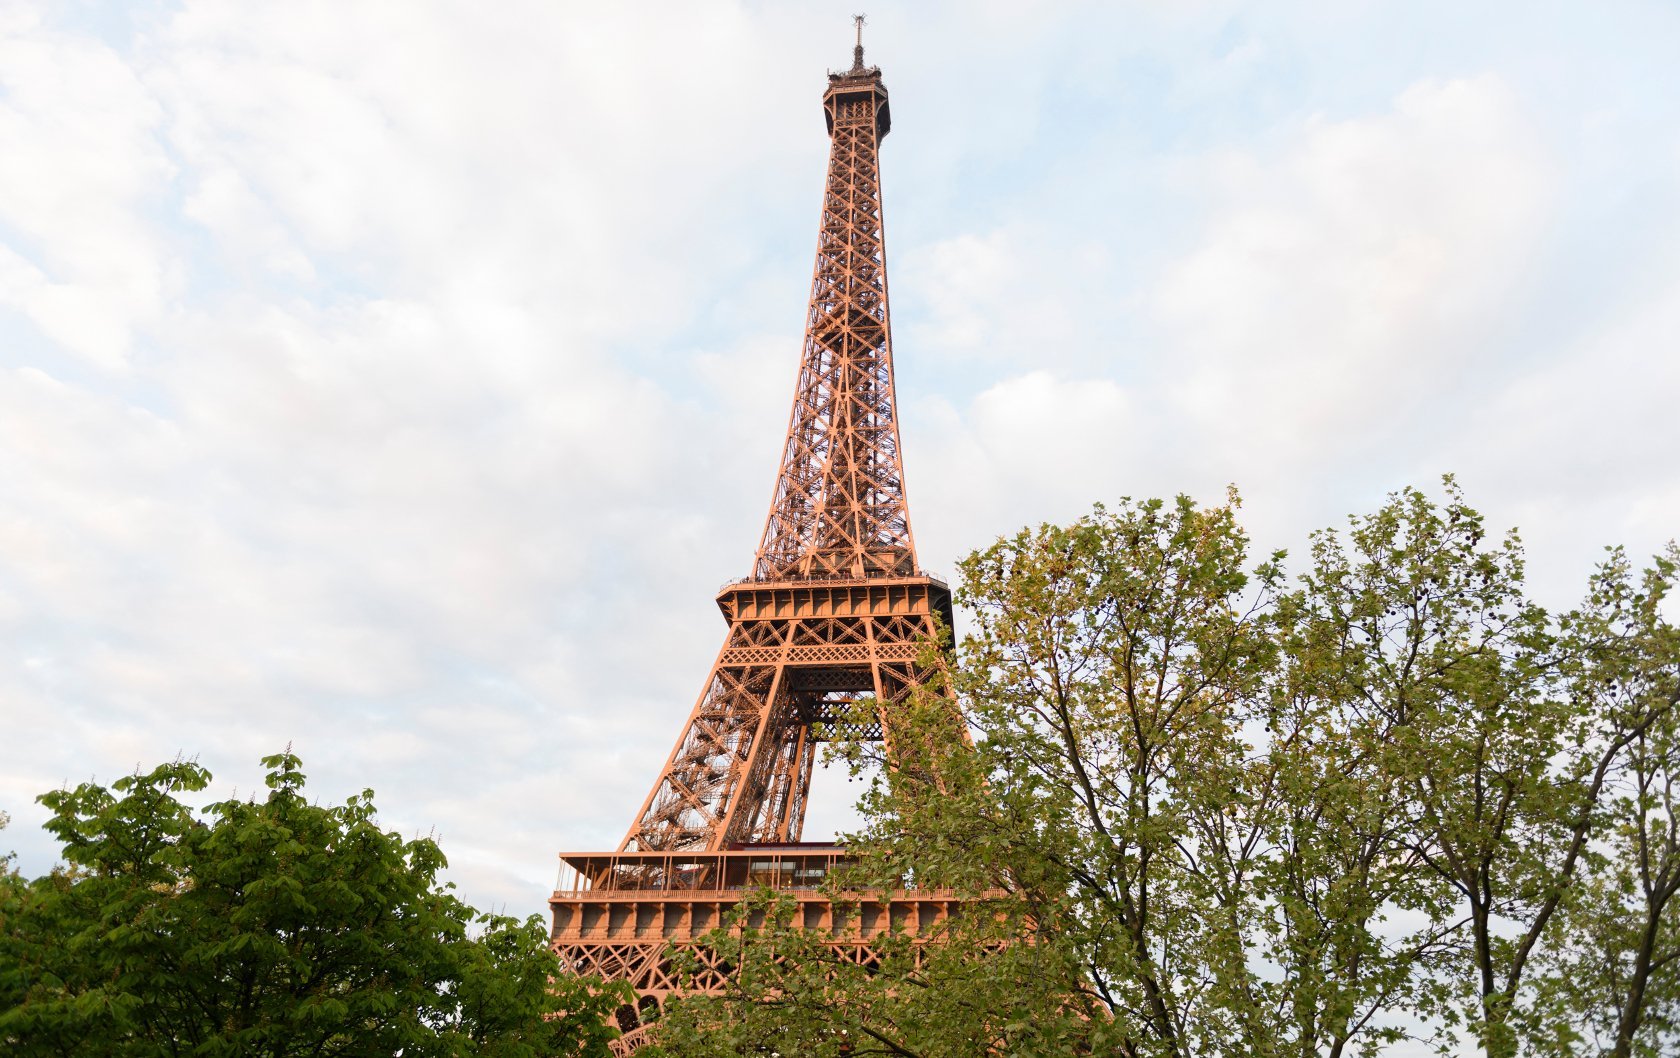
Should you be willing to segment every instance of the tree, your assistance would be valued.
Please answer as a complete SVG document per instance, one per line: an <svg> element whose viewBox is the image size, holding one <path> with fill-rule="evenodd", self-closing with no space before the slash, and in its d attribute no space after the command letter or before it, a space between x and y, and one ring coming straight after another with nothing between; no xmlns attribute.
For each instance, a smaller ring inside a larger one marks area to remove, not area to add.
<svg viewBox="0 0 1680 1058"><path fill-rule="evenodd" d="M1573 690L1582 698L1605 703L1602 739L1628 738L1623 761L1609 773L1606 798L1582 867L1583 876L1562 901L1560 943L1542 954L1536 1005L1547 1012L1547 1030L1537 1033L1538 1051L1562 1055L1594 1052L1617 1057L1674 1053L1680 1046L1680 832L1680 631L1663 619L1662 609L1680 565L1680 550L1671 545L1637 580L1623 551L1615 550L1596 575L1588 605L1570 616L1569 633L1580 643L1583 662L1573 672Z"/></svg>
<svg viewBox="0 0 1680 1058"><path fill-rule="evenodd" d="M1544 968L1582 940L1586 919L1569 915L1595 884L1583 876L1596 862L1629 870L1645 852L1638 838L1615 854L1614 793L1630 782L1648 791L1630 802L1637 817L1662 766L1659 744L1675 715L1673 631L1657 608L1674 574L1673 561L1659 557L1638 595L1620 558L1598 571L1585 605L1556 620L1524 596L1521 551L1514 533L1486 547L1482 519L1447 480L1448 502L1439 508L1415 489L1401 493L1375 515L1353 522L1345 551L1336 538L1320 535L1302 598L1326 697L1349 702L1345 728L1366 737L1398 813L1393 856L1414 858L1439 891L1425 904L1434 934L1449 941L1420 1009L1450 1028L1462 1025L1488 1055L1504 1056L1564 1039L1575 1054L1571 1017L1550 1002ZM1642 1009L1637 974L1601 997L1613 1009ZM1661 903L1646 916L1655 929L1668 909ZM1646 840L1664 840L1648 828L1634 827Z"/></svg>
<svg viewBox="0 0 1680 1058"><path fill-rule="evenodd" d="M1314 674L1316 696L1335 710L1337 725L1365 749L1377 777L1391 789L1385 801L1393 828L1382 852L1419 868L1423 883L1440 887L1415 903L1437 932L1452 932L1465 959L1444 971L1426 1009L1450 1024L1463 1020L1491 1053L1504 1053L1513 1040L1510 1022L1528 954L1546 929L1553 910L1546 900L1572 871L1580 822L1594 793L1577 783L1580 760L1570 760L1565 782L1551 772L1579 710L1556 692L1553 663L1558 646L1545 613L1524 596L1520 546L1514 534L1489 546L1481 520L1449 483L1445 508L1416 490L1405 490L1372 516L1352 520L1345 543L1335 534L1319 534L1297 603L1301 667Z"/></svg>
<svg viewBox="0 0 1680 1058"><path fill-rule="evenodd" d="M8 892L0 941L0 1039L10 1055L495 1055L605 1055L617 993L558 975L541 921L477 914L436 880L445 858L429 838L407 841L378 827L369 790L330 807L306 802L300 761L289 752L266 758L268 796L212 804L201 822L181 796L204 789L211 776L195 763L179 761L102 786L90 783L42 796L68 866Z"/></svg>

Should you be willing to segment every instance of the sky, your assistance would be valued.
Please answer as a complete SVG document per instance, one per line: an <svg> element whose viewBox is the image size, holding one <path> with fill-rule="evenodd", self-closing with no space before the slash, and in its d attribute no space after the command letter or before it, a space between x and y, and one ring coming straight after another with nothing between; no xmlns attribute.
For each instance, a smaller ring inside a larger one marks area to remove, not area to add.
<svg viewBox="0 0 1680 1058"><path fill-rule="evenodd" d="M830 3L0 2L0 808L14 817L0 842L32 874L56 861L37 794L187 756L211 769L218 798L261 790L260 757L292 744L323 802L373 787L386 826L439 839L468 901L519 915L543 912L560 851L616 848L692 706L725 631L712 596L751 566L791 401L827 145L819 104L827 69L849 66L852 7ZM1256 549L1304 552L1308 534L1452 472L1495 528L1521 527L1535 596L1567 608L1610 543L1647 556L1680 530L1680 6L1662 1L967 3L871 4L865 44L892 92L893 129L881 152L905 465L921 562L935 573L1021 524L1074 519L1097 501L1185 493L1212 504L1237 484ZM824 777L806 834L822 838L846 820L847 783Z"/></svg>

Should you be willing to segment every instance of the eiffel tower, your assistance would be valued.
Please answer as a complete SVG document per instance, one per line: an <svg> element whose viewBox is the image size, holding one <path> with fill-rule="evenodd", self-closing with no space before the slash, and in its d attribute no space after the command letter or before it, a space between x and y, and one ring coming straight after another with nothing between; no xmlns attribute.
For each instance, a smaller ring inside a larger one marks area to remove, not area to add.
<svg viewBox="0 0 1680 1058"><path fill-rule="evenodd" d="M891 126L888 93L878 68L864 65L860 16L851 69L829 74L822 107L831 141L814 271L793 408L766 523L751 576L723 587L716 599L729 630L702 692L618 851L562 854L561 877L552 900L554 948L568 970L632 983L640 1005L620 1011L619 1054L629 1054L645 1037L644 1020L677 989L666 951L719 926L748 889L766 886L785 891L798 902L797 923L829 934L848 958L869 961L868 938L884 928L921 929L947 917L953 901L934 892L902 891L885 906L870 904L845 919L817 889L847 854L838 844L800 841L818 743L838 735L891 742L894 709L926 674L917 663L923 643L951 624L951 592L919 568L910 526L896 410L878 151ZM728 968L715 966L685 987L721 990ZM851 704L864 695L876 702L874 716L860 722Z"/></svg>

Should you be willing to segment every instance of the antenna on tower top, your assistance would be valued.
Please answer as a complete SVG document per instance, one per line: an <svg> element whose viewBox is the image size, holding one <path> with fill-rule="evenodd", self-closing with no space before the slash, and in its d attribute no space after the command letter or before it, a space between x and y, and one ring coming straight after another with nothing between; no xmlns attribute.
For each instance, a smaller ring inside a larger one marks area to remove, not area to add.
<svg viewBox="0 0 1680 1058"><path fill-rule="evenodd" d="M861 37L862 29L866 22L866 16L862 14L857 14L852 17L856 27L856 42L854 48L854 62L852 70L858 72L864 70L863 59L864 52Z"/></svg>

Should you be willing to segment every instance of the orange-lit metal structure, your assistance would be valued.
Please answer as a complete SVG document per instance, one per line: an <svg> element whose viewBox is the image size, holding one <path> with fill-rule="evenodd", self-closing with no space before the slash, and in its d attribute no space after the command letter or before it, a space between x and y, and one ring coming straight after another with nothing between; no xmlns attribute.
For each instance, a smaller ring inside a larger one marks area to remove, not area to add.
<svg viewBox="0 0 1680 1058"><path fill-rule="evenodd" d="M747 889L763 885L789 892L799 905L795 922L829 934L850 959L869 960L868 939L883 928L923 930L952 912L950 894L903 890L877 910L839 914L817 889L845 852L843 848L800 843L817 741L860 723L847 734L891 742L894 706L925 676L917 661L923 644L952 620L949 589L919 569L910 525L896 411L878 150L890 127L889 97L878 68L865 66L860 34L850 70L830 74L822 105L831 141L814 272L792 414L753 575L724 587L716 598L729 629L704 689L618 852L562 854L562 876L552 899L554 950L576 972L632 982L645 1005L661 1003L674 988L666 945L686 942L719 925ZM641 1037L634 1012L625 1011L621 1054L633 1050ZM847 707L862 695L878 703L874 716L860 722ZM702 978L689 987L721 988L721 968Z"/></svg>

